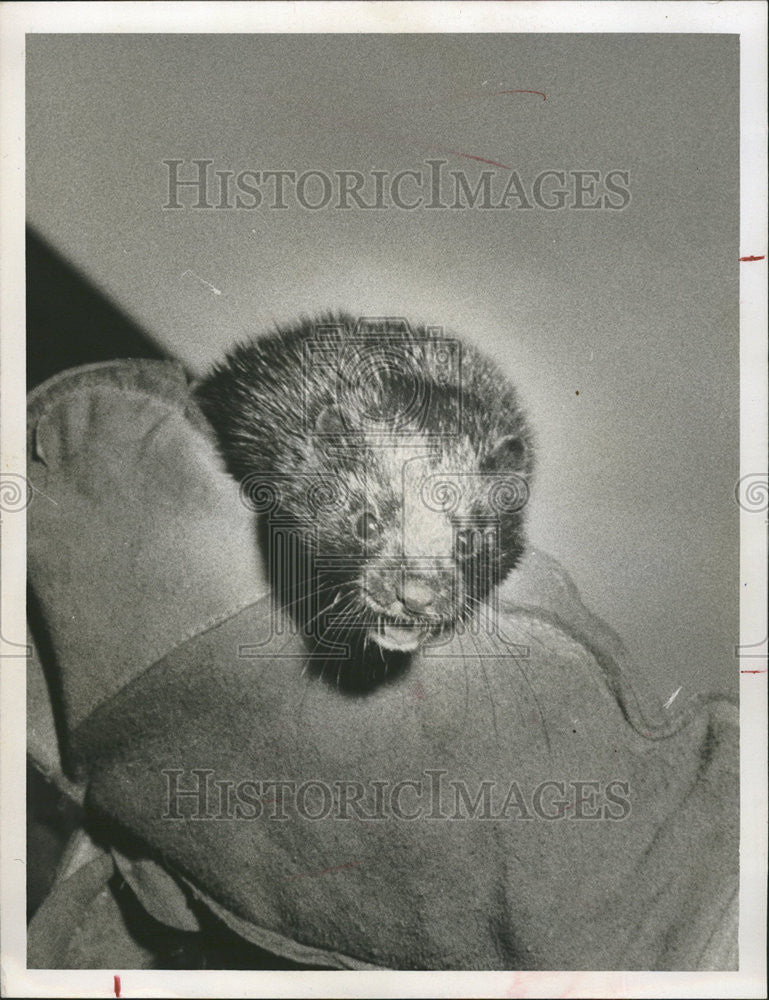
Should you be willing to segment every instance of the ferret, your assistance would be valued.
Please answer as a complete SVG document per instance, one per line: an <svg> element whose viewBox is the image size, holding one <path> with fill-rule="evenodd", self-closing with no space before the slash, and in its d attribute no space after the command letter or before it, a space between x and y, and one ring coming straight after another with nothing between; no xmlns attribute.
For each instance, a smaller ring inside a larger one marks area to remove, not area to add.
<svg viewBox="0 0 769 1000"><path fill-rule="evenodd" d="M346 313L330 313L306 319L235 347L197 386L195 396L213 428L227 469L241 483L241 494L261 516L261 535L274 587L315 650L341 657L354 672L408 658L426 643L465 623L518 563L525 549L524 516L535 461L532 434L514 387L498 366L474 347L438 329L394 318L356 320Z"/></svg>

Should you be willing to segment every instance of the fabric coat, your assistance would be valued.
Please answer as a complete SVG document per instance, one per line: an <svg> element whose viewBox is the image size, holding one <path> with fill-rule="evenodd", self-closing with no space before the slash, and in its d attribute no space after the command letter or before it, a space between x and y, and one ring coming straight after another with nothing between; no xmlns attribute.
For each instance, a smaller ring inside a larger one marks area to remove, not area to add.
<svg viewBox="0 0 769 1000"><path fill-rule="evenodd" d="M254 514L227 475L181 369L165 362L123 361L68 371L40 387L30 398L28 473L34 492L28 520L29 574L42 621L51 700L36 661L30 666L30 752L40 768L84 803L100 843L91 857L62 877L30 927L30 965L88 967L121 955L136 957L118 915L93 917L99 889L116 869L154 920L192 930L203 907L245 939L294 962L353 969L699 969L735 967L739 812L736 708L723 697L702 697L667 709L635 693L643 678L615 634L586 609L561 566L534 549L503 584L490 620L414 657L408 669L366 694L349 694L311 668L301 635L275 613L257 541ZM62 932L62 913L72 928L102 927L91 937Z"/></svg>

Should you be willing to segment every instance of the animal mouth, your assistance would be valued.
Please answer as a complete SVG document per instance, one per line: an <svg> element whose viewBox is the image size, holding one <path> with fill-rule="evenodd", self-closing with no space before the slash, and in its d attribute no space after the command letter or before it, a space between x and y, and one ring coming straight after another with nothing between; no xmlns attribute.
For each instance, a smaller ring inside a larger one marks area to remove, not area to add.
<svg viewBox="0 0 769 1000"><path fill-rule="evenodd" d="M404 652L414 652L428 639L442 630L445 626L445 621L436 617L425 618L391 614L372 601L368 601L369 606L376 616L368 636L384 650Z"/></svg>
<svg viewBox="0 0 769 1000"><path fill-rule="evenodd" d="M386 650L405 652L414 652L420 647L429 633L429 627L416 623L403 624L381 618L370 634L373 641Z"/></svg>

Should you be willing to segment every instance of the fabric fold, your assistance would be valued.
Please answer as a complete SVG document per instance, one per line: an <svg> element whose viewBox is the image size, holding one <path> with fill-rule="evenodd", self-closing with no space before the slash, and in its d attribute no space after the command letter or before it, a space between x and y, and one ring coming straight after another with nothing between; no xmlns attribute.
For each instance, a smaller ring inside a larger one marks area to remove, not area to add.
<svg viewBox="0 0 769 1000"><path fill-rule="evenodd" d="M90 821L103 831L125 831L142 849L117 863L150 915L178 926L193 927L184 899L202 904L244 939L291 960L342 968L453 969L686 969L736 966L735 898L738 879L738 751L736 707L725 698L704 696L673 712L636 690L637 667L614 632L586 609L566 572L550 557L533 548L500 590L497 610L475 630L421 651L400 675L364 694L344 692L309 660L300 634L276 622L256 544L253 515L224 471L178 368L158 362L122 362L62 375L36 392L30 406L29 475L40 492L29 510L30 578L44 618L63 695L62 740L79 767ZM50 720L38 713L40 746L53 736Z"/></svg>

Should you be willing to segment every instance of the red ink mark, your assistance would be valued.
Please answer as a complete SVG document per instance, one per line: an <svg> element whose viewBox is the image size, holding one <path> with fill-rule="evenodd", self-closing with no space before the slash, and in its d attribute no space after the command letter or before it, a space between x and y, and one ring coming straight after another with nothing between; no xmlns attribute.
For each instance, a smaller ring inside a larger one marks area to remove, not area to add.
<svg viewBox="0 0 769 1000"><path fill-rule="evenodd" d="M313 877L353 867L360 864L360 862L352 862L310 873L287 876L287 880L293 880L302 878Z"/></svg>
<svg viewBox="0 0 769 1000"><path fill-rule="evenodd" d="M765 255L758 256L754 255L744 256L739 258L739 261L744 262L750 262L763 260L765 259Z"/></svg>
<svg viewBox="0 0 769 1000"><path fill-rule="evenodd" d="M121 981L120 976L114 974L113 978L113 982L114 994L116 998L121 998Z"/></svg>
<svg viewBox="0 0 769 1000"><path fill-rule="evenodd" d="M427 152L437 152L468 159L510 171L514 168L493 160L440 146L423 147L420 139L387 127L383 128L377 123L374 127L366 120L352 120L335 116L333 120L326 116L319 117L313 108L295 107L296 114L311 117L313 126L326 128L330 125L344 128L352 133L373 135L379 138L385 138L399 145L415 145ZM513 94L529 94L541 96L546 101L546 93L534 90L512 89L493 92L467 92L447 99L412 102L406 104L380 108L380 115L387 115L395 112L420 108L427 109L448 105L464 100L474 100Z"/></svg>
<svg viewBox="0 0 769 1000"><path fill-rule="evenodd" d="M463 153L459 151L448 149L442 149L438 147L437 151L448 153L455 156L469 159L501 168L507 170L512 170L512 168L508 166L495 161L470 154Z"/></svg>
<svg viewBox="0 0 769 1000"><path fill-rule="evenodd" d="M739 672L746 674L757 674L766 673L766 669L744 669Z"/></svg>
<svg viewBox="0 0 769 1000"><path fill-rule="evenodd" d="M474 160L510 171L512 168L496 161L455 150L439 145L423 146L421 138L411 136L406 133L389 128L373 127L367 124L346 119L338 118L334 124L341 126L353 133L370 135L387 140L401 146L416 146L424 152L436 152Z"/></svg>
<svg viewBox="0 0 769 1000"><path fill-rule="evenodd" d="M538 95L543 97L543 100L546 100L546 95L545 93L533 90L504 90L495 92L492 96L502 95L502 94L525 93Z"/></svg>

